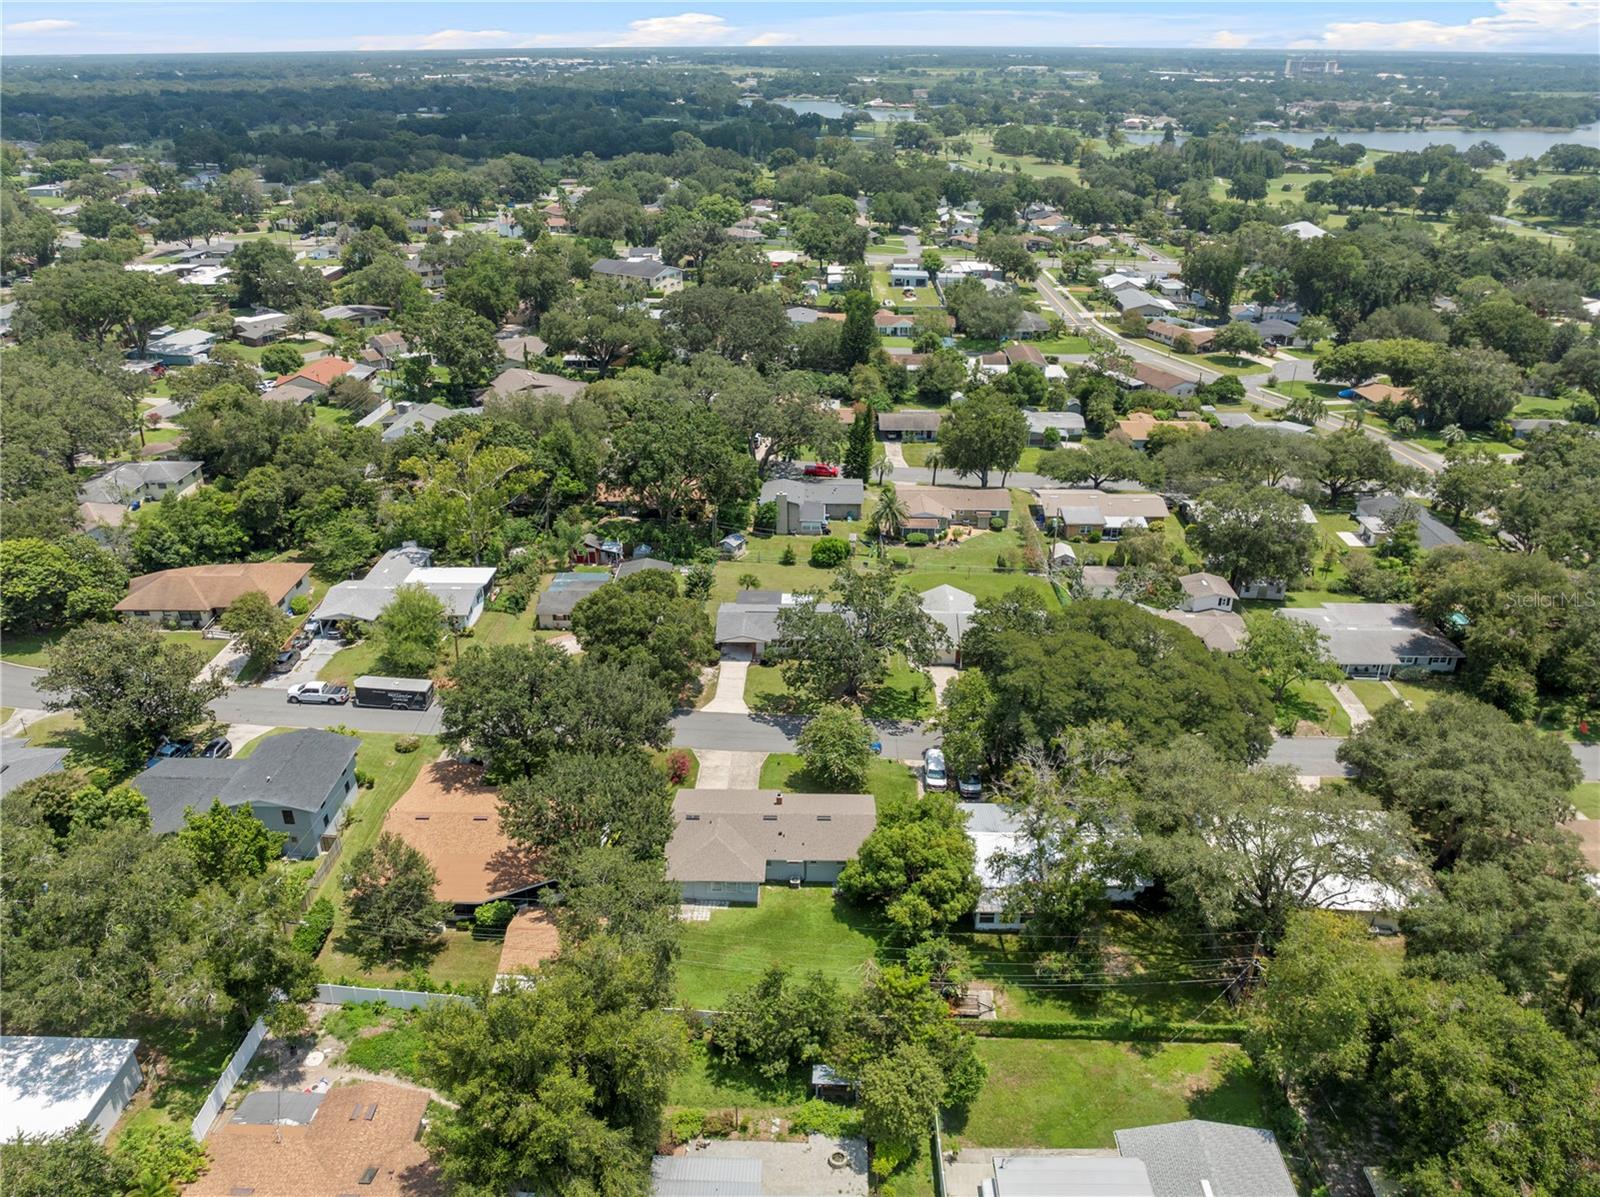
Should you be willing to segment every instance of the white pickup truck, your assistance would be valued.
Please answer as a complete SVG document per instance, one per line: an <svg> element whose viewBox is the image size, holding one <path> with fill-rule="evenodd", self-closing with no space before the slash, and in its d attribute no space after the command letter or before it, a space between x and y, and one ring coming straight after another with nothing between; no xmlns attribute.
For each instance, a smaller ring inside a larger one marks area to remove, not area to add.
<svg viewBox="0 0 1600 1197"><path fill-rule="evenodd" d="M341 705L347 702L350 696L349 690L345 686L322 682L292 684L287 690L288 703L312 703Z"/></svg>

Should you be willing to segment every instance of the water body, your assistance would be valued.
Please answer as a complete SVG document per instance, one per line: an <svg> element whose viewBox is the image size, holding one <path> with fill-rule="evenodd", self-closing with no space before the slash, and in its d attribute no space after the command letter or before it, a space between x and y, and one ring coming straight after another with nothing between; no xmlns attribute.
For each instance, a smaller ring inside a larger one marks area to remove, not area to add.
<svg viewBox="0 0 1600 1197"><path fill-rule="evenodd" d="M1483 140L1497 145L1509 159L1539 156L1556 144L1575 143L1595 146L1600 144L1600 122L1568 131L1540 131L1519 129L1485 130L1454 129L1373 131L1330 134L1299 131L1261 132L1244 135L1241 140L1254 141L1273 139L1308 150L1319 137L1335 136L1342 143L1358 143L1370 149L1389 151L1421 150L1431 145L1450 145L1462 151ZM1126 134L1128 142L1134 144L1159 143L1163 138L1160 132L1134 132ZM1180 132L1177 136L1181 141L1185 135Z"/></svg>
<svg viewBox="0 0 1600 1197"><path fill-rule="evenodd" d="M851 111L877 121L893 122L914 120L916 114L910 110L854 109L840 101L813 99L779 98L769 102L800 114L818 115L826 119L840 119Z"/></svg>

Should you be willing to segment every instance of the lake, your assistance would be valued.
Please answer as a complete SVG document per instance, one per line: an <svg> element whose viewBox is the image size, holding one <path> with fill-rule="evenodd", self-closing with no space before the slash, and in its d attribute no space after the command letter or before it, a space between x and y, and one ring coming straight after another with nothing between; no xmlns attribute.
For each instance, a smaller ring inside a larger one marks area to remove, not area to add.
<svg viewBox="0 0 1600 1197"><path fill-rule="evenodd" d="M1461 151L1481 141L1488 141L1500 147L1508 158L1537 157L1556 144L1569 143L1600 145L1600 122L1569 131L1436 129L1432 130L1395 130L1331 134L1343 143L1356 142L1371 149L1387 151L1421 150L1430 145L1451 145ZM1250 133L1241 140L1257 141L1275 138L1287 145L1308 149L1319 138L1330 134L1299 131ZM1149 144L1161 142L1162 134L1154 132L1126 133L1130 144Z"/></svg>

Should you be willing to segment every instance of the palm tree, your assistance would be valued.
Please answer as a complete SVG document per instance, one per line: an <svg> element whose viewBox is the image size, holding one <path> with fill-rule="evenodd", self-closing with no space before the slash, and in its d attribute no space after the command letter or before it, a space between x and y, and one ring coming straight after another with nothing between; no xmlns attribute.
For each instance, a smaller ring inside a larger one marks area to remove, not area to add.
<svg viewBox="0 0 1600 1197"><path fill-rule="evenodd" d="M886 488L881 494L877 504L870 517L869 522L878 536L893 539L899 539L905 522L909 517L908 509L893 488Z"/></svg>
<svg viewBox="0 0 1600 1197"><path fill-rule="evenodd" d="M937 475L939 470L944 463L940 451L934 447L925 457L925 465L932 470L931 485L937 485Z"/></svg>

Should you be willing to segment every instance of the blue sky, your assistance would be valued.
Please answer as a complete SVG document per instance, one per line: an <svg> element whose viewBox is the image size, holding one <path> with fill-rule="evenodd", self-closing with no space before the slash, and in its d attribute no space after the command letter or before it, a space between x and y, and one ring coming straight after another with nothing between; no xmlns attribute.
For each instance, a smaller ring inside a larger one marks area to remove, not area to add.
<svg viewBox="0 0 1600 1197"><path fill-rule="evenodd" d="M581 3L312 2L308 0L235 0L229 3L62 2L5 4L0 53L15 54L497 49L563 47L914 45L955 46L1116 46L1474 51L1593 52L1600 43L1600 5L1592 0L1484 0L1480 2L1349 0L1338 2L1163 0L781 0L653 4L591 0Z"/></svg>

